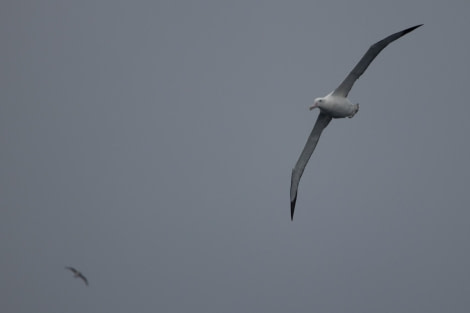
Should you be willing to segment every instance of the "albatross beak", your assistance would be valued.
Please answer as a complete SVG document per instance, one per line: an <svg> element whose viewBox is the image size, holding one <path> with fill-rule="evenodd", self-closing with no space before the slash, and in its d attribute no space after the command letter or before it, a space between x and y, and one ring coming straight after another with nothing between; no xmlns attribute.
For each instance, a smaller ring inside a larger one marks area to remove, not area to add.
<svg viewBox="0 0 470 313"><path fill-rule="evenodd" d="M312 110L318 107L317 103L314 103L315 104L311 106L310 105L309 110Z"/></svg>

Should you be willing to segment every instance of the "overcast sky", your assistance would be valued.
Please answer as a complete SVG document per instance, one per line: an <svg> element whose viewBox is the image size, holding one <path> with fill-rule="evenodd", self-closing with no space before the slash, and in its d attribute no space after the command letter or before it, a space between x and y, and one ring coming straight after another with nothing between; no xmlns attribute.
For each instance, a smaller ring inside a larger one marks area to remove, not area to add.
<svg viewBox="0 0 470 313"><path fill-rule="evenodd" d="M0 310L5 313L88 312L172 312L176 313L397 312L470 312L470 210L468 205L470 180L470 104L467 97L470 86L470 3L466 1L247 1L31 1L3 1L0 5ZM359 113L351 119L333 120L325 131L301 180L294 222L290 221L289 189L291 172L319 113L308 109L314 98L325 95L337 87L371 44L393 33L421 23L425 25L393 43L381 53L349 93L350 100L361 105ZM91 283L88 288L64 269L64 265L79 268Z"/></svg>

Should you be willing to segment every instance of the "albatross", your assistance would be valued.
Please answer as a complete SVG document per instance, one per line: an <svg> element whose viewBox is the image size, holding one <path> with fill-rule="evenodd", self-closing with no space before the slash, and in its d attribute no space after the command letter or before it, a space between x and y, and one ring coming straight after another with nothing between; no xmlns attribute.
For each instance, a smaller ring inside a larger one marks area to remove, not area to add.
<svg viewBox="0 0 470 313"><path fill-rule="evenodd" d="M81 278L88 287L88 281L84 275L79 271L76 269L75 268L66 266L65 268L73 272L75 278Z"/></svg>
<svg viewBox="0 0 470 313"><path fill-rule="evenodd" d="M312 110L318 108L320 112L301 154L295 166L292 171L291 180L290 196L291 208L291 221L293 219L297 197L299 182L306 166L319 140L321 133L328 125L333 118L351 118L359 111L359 104L353 104L347 97L356 80L363 74L371 63L384 48L391 43L424 24L420 24L395 33L379 41L371 46L352 70L336 89L324 97L316 98L313 105L308 109Z"/></svg>

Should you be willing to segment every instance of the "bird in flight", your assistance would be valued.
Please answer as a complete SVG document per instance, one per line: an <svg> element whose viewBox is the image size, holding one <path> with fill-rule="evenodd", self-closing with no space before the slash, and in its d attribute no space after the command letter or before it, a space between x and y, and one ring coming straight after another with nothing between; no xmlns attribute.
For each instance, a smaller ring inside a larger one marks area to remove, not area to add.
<svg viewBox="0 0 470 313"><path fill-rule="evenodd" d="M291 180L290 196L291 208L291 220L293 220L297 196L299 182L306 166L319 140L321 134L333 118L343 118L347 117L351 118L359 111L359 104L353 104L347 97L354 83L366 70L371 63L386 46L408 33L423 25L424 24L420 24L395 33L372 45L348 75L336 89L324 97L316 98L313 105L309 109L319 108L320 112L309 136L306 144L295 166L292 171Z"/></svg>
<svg viewBox="0 0 470 313"><path fill-rule="evenodd" d="M81 278L88 287L88 281L84 275L79 271L76 269L72 267L67 267L69 266L65 267L67 269L71 271L72 272L73 272L75 278Z"/></svg>

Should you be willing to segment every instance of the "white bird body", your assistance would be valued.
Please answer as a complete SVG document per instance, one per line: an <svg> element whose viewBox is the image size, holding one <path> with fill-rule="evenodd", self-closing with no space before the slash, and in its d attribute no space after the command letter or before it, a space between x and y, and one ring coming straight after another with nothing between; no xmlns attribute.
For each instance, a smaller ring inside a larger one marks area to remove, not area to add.
<svg viewBox="0 0 470 313"><path fill-rule="evenodd" d="M290 193L291 209L291 221L293 218L297 196L299 182L306 166L317 144L321 134L333 118L339 118L352 117L359 111L359 104L353 104L347 97L354 83L365 71L378 54L390 43L421 26L423 24L414 26L393 34L372 45L363 56L353 69L337 88L332 92L324 97L316 98L310 109L319 108L320 112L314 126L301 154L292 172Z"/></svg>
<svg viewBox="0 0 470 313"><path fill-rule="evenodd" d="M316 98L313 105L308 109L312 110L315 108L319 108L323 112L329 115L333 118L343 118L347 117L351 118L358 112L359 106L358 104L352 104L348 98L336 95L335 96L332 91L331 93L324 97L320 98Z"/></svg>

